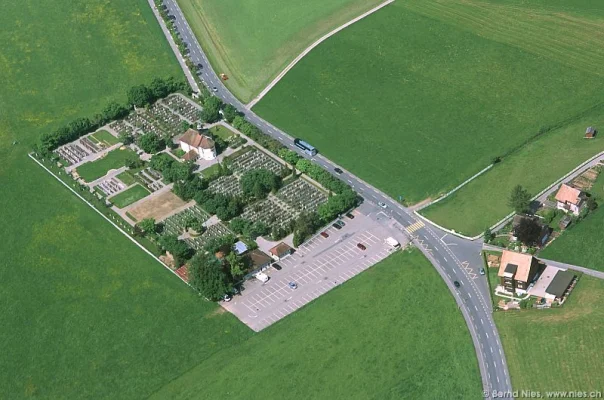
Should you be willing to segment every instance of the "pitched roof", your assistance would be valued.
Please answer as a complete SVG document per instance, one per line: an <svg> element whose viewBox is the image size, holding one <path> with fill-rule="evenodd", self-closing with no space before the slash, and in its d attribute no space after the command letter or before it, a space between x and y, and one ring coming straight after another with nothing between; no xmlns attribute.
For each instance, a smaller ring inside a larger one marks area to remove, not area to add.
<svg viewBox="0 0 604 400"><path fill-rule="evenodd" d="M556 274L546 290L547 293L554 295L559 298L563 296L566 290L572 282L575 276L573 273L567 270L559 270Z"/></svg>
<svg viewBox="0 0 604 400"><path fill-rule="evenodd" d="M259 268L264 266L270 263L272 260L270 257L261 251L256 249L256 250L251 251L248 255L254 268Z"/></svg>
<svg viewBox="0 0 604 400"><path fill-rule="evenodd" d="M234 250L237 255L240 255L246 252L248 249L247 245L244 242L240 241L239 241L234 244Z"/></svg>
<svg viewBox="0 0 604 400"><path fill-rule="evenodd" d="M557 201L564 203L568 203L578 205L581 200L581 191L566 184L562 184L560 188L555 197Z"/></svg>
<svg viewBox="0 0 604 400"><path fill-rule="evenodd" d="M586 129L586 134L594 134L595 132L595 128L592 126L591 126Z"/></svg>
<svg viewBox="0 0 604 400"><path fill-rule="evenodd" d="M209 137L205 135L200 134L197 130L189 129L180 137L179 142L183 142L191 146L196 148L200 147L204 149L214 149L215 145L214 141Z"/></svg>
<svg viewBox="0 0 604 400"><path fill-rule="evenodd" d="M216 146L215 145L214 141L209 137L201 134L202 138L198 147L200 147L204 149L212 149Z"/></svg>
<svg viewBox="0 0 604 400"><path fill-rule="evenodd" d="M527 282L531 266L533 262L533 256L529 254L525 254L504 250L502 254L500 266L498 273L498 277L503 277L507 273L515 274L514 279L520 281Z"/></svg>
<svg viewBox="0 0 604 400"><path fill-rule="evenodd" d="M293 249L290 246L283 242L281 242L269 250L269 253L274 255L278 257L280 257L285 254L289 254Z"/></svg>
<svg viewBox="0 0 604 400"><path fill-rule="evenodd" d="M183 158L185 161L196 160L198 157L198 155L196 151L192 149L183 156Z"/></svg>

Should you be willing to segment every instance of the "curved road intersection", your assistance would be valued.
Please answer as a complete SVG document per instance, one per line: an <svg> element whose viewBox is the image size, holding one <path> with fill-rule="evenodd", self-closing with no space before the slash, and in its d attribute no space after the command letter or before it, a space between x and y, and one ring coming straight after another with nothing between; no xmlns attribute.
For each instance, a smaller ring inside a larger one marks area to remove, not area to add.
<svg viewBox="0 0 604 400"><path fill-rule="evenodd" d="M400 229L407 234L433 265L446 283L454 297L463 315L471 334L479 363L482 379L485 398L492 398L493 392L511 394L512 388L506 362L498 332L492 317L492 308L488 286L485 277L478 274L482 264L481 251L482 243L478 241L474 242L449 235L435 227L417 219L411 211L377 189L344 170L344 173L336 176L345 181L367 201L376 204L381 201L387 205L386 212L400 225ZM191 52L188 56L194 64L202 63L203 67L199 76L210 88L216 87L215 95L225 102L231 104L244 114L246 119L292 150L305 157L309 157L293 145L293 138L257 115L232 95L212 68L207 58L175 0L163 0L170 14L176 16L175 25ZM333 171L336 165L321 155L310 158L329 171ZM182 57L169 36L168 39L178 59L182 61ZM165 25L153 4L153 0L148 0L161 24ZM196 87L189 70L185 66L184 71L188 79ZM457 280L461 285L458 289L452 283Z"/></svg>

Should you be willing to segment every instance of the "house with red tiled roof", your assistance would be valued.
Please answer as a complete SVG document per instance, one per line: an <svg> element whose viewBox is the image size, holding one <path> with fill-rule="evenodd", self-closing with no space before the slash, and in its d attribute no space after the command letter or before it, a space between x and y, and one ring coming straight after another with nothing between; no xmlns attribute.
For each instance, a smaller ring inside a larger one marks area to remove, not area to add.
<svg viewBox="0 0 604 400"><path fill-rule="evenodd" d="M192 129L188 129L178 140L180 147L186 153L182 159L195 161L200 158L206 160L212 160L216 158L216 150L214 140L208 136L202 134L196 130Z"/></svg>
<svg viewBox="0 0 604 400"><path fill-rule="evenodd" d="M526 293L529 286L535 278L539 267L539 261L530 254L519 253L511 251L504 250L502 254L498 275L501 285L505 291L512 294L516 293L521 294Z"/></svg>
<svg viewBox="0 0 604 400"><path fill-rule="evenodd" d="M270 253L271 257L277 261L286 256L292 254L293 250L293 248L283 242L281 242L269 250L269 255Z"/></svg>
<svg viewBox="0 0 604 400"><path fill-rule="evenodd" d="M566 184L562 184L555 197L557 202L557 208L566 212L570 212L578 216L581 210L585 203L585 194L578 189Z"/></svg>

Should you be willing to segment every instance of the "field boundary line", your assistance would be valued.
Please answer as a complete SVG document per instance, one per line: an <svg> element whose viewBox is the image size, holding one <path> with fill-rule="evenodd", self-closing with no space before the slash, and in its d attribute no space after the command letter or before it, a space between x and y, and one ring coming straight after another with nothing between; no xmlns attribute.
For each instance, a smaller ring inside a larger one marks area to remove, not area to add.
<svg viewBox="0 0 604 400"><path fill-rule="evenodd" d="M414 211L419 211L443 200L451 195L472 181L492 168L495 164L491 164L486 167L471 177L466 180L450 191L442 196L433 201L419 207Z"/></svg>
<svg viewBox="0 0 604 400"><path fill-rule="evenodd" d="M247 104L244 106L248 109L250 109L254 106L279 82L300 60L321 43L342 30L364 18L374 13L384 7L394 2L396 0L386 0L386 1L347 22L321 37L304 50L277 75L258 95Z"/></svg>
<svg viewBox="0 0 604 400"><path fill-rule="evenodd" d="M157 257L134 239L131 236L112 221L72 188L66 183L58 177L38 160L30 153L27 153L29 157L52 176L81 200L112 225L120 232L136 245L149 255L179 279L189 286L188 282L185 281L174 271L168 267Z"/></svg>

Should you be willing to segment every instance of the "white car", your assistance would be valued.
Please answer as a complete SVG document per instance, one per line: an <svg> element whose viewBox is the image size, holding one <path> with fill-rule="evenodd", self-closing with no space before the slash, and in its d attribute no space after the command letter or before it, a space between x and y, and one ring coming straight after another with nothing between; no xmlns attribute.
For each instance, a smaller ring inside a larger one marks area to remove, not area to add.
<svg viewBox="0 0 604 400"><path fill-rule="evenodd" d="M378 202L378 204L380 207L385 209L386 207L387 209L387 205L383 202Z"/></svg>
<svg viewBox="0 0 604 400"><path fill-rule="evenodd" d="M213 87L212 90L212 91L216 93L217 91L218 93L218 88L217 87Z"/></svg>
<svg viewBox="0 0 604 400"><path fill-rule="evenodd" d="M262 283L266 283L269 279L269 278L266 274L262 272L258 272L255 276L255 278L262 282Z"/></svg>

